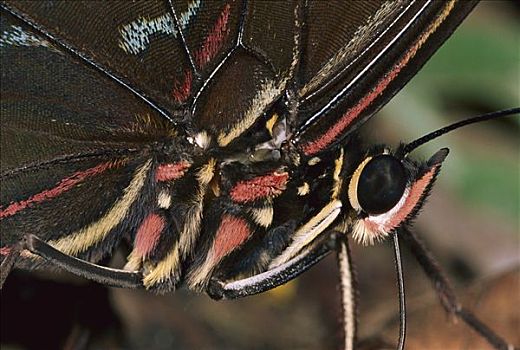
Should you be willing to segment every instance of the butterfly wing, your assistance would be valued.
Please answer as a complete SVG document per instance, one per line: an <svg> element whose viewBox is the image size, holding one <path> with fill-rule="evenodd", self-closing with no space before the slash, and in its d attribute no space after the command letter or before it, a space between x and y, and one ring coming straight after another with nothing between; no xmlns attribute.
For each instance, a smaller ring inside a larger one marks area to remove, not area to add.
<svg viewBox="0 0 520 350"><path fill-rule="evenodd" d="M303 51L302 64L304 71L301 77L303 83L298 93L300 97L299 129L294 138L304 155L311 156L323 151L342 140L377 111L408 82L436 50L449 36L476 4L474 1L454 1L440 2L436 1L358 2L354 1L347 6L335 8L331 5L320 2L311 3L308 10L309 29L307 29L309 40ZM336 26L343 29L338 31L335 26L327 27L330 22L335 23L339 22L344 18L353 18L354 27ZM327 14L326 21L317 16L312 16L313 12ZM315 63L315 57L325 56ZM331 35L325 35L329 29Z"/></svg>
<svg viewBox="0 0 520 350"><path fill-rule="evenodd" d="M89 244L99 243L117 228L120 233L129 227L122 219L129 214L137 197L126 202L125 209L115 206L129 189L138 169L143 169L149 159L141 154L151 142L172 133L172 127L154 109L113 80L93 68L83 64L68 52L12 16L2 12L2 41L0 46L2 71L1 96L1 146L2 154L1 171L2 187L0 211L3 247L11 246L25 233L35 233L47 240L68 236L101 220L103 234ZM109 215L114 208L119 213L115 216Z"/></svg>

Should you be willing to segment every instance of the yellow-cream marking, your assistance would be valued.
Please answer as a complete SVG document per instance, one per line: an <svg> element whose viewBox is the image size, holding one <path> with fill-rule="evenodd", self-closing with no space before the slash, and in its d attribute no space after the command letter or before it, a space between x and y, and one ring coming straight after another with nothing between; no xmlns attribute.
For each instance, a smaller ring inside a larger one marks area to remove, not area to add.
<svg viewBox="0 0 520 350"><path fill-rule="evenodd" d="M300 31L301 30L296 30L293 38L294 44L292 52L292 59L291 64L287 72L282 76L286 76L287 78L280 81L278 85L273 81L268 81L263 84L259 92L255 97L248 111L246 112L244 117L227 133L220 133L217 139L218 144L222 147L226 146L246 130L254 124L263 109L275 100L284 90L287 84L293 77L299 62L299 55L301 43L300 38ZM298 29L302 26L298 18L297 12L299 11L299 7L295 5L295 18L297 19L295 23L297 29ZM272 126L265 125L272 135L272 128L277 120L273 120ZM276 114L272 116L278 118Z"/></svg>
<svg viewBox="0 0 520 350"><path fill-rule="evenodd" d="M209 280L211 276L212 271L215 266L211 263L215 259L214 254L212 250L210 250L206 259L202 265L195 270L190 272L187 278L187 284L191 290L202 291Z"/></svg>
<svg viewBox="0 0 520 350"><path fill-rule="evenodd" d="M158 206L163 209L168 209L171 205L172 199L170 194L166 191L161 191L158 196Z"/></svg>
<svg viewBox="0 0 520 350"><path fill-rule="evenodd" d="M274 113L272 117L266 122L266 127L269 132L270 136L273 136L273 128L276 123L278 119L278 114L276 113Z"/></svg>
<svg viewBox="0 0 520 350"><path fill-rule="evenodd" d="M201 168L197 175L197 179L199 183L199 187L196 199L192 202L193 206L187 211L187 220L182 233L181 233L179 242L182 256L186 256L192 250L200 230L200 225L202 218L203 200L209 184L213 178L215 172L216 160L211 158L206 165Z"/></svg>
<svg viewBox="0 0 520 350"><path fill-rule="evenodd" d="M320 234L329 227L332 222L337 218L341 210L342 204L340 200L333 200L328 204L317 214L295 232L291 245L283 251L284 252L271 262L270 267L271 269L286 262L295 256L302 249L310 243Z"/></svg>
<svg viewBox="0 0 520 350"><path fill-rule="evenodd" d="M212 179L214 175L216 163L216 160L212 158L213 159L210 159L206 165L202 167L200 171L198 172L197 177L200 183L208 184Z"/></svg>
<svg viewBox="0 0 520 350"><path fill-rule="evenodd" d="M162 282L164 282L168 279L172 277L176 279L178 278L178 272L177 270L179 266L179 253L178 244L175 242L169 254L154 267L150 271L143 279L143 283L146 289L148 289L153 286Z"/></svg>
<svg viewBox="0 0 520 350"><path fill-rule="evenodd" d="M172 277L176 281L179 277L180 260L192 251L196 240L200 232L200 226L202 218L203 200L205 194L208 186L212 179L214 174L216 163L215 159L210 159L209 162L200 169L197 175L199 186L196 196L185 215L183 228L179 236L179 242L174 244L165 259L162 260L144 276L143 283L147 289Z"/></svg>
<svg viewBox="0 0 520 350"><path fill-rule="evenodd" d="M140 192L144 185L148 173L151 167L151 160L148 160L145 164L138 169L134 175L129 185L124 189L122 197L116 201L110 210L99 220L65 237L55 241L49 241L48 243L65 254L76 255L87 250L90 247L104 239L109 232L125 219L130 209L131 205L135 202L138 197Z"/></svg>
<svg viewBox="0 0 520 350"><path fill-rule="evenodd" d="M133 251L128 255L127 260L127 262L124 267L124 270L131 271L139 271L142 265L143 258L135 253L135 250L131 250Z"/></svg>
<svg viewBox="0 0 520 350"><path fill-rule="evenodd" d="M257 119L261 114L261 112L281 94L285 88L288 79L284 79L278 85L273 81L268 81L264 83L252 102L250 107L243 117L239 122L232 127L228 133L221 132L217 139L218 143L221 147L227 146L232 141L239 136L246 130L254 124Z"/></svg>
<svg viewBox="0 0 520 350"><path fill-rule="evenodd" d="M207 149L211 143L211 136L205 131L203 131L196 134L194 140L197 145L201 148L203 149Z"/></svg>
<svg viewBox="0 0 520 350"><path fill-rule="evenodd" d="M348 195L350 203L353 209L354 209L358 212L362 210L362 209L358 201L357 194L357 190L359 179L360 176L362 171L366 165L372 158L373 157L367 157L358 167L353 174L350 181L348 191Z"/></svg>
<svg viewBox="0 0 520 350"><path fill-rule="evenodd" d="M436 31L442 22L446 19L453 9L455 5L456 1L457 0L452 0L447 3L442 12L440 16L438 16L434 23L431 25L421 37L417 44L418 47L422 46L424 43L432 33Z"/></svg>
<svg viewBox="0 0 520 350"><path fill-rule="evenodd" d="M310 191L310 188L308 183L306 182L305 181L302 185L297 188L297 192L299 196L303 196L307 195Z"/></svg>
<svg viewBox="0 0 520 350"><path fill-rule="evenodd" d="M145 257L141 256L137 254L135 249L127 256L127 262L125 265L124 269L130 271L135 271L140 269ZM172 200L171 195L166 191L164 190L159 193L157 203L159 208L166 209L170 208Z"/></svg>
<svg viewBox="0 0 520 350"><path fill-rule="evenodd" d="M340 178L340 174L343 166L343 162L344 154L343 148L341 148L339 157L335 160L335 167L333 175L333 181L334 183L331 195L332 199L336 199L339 195L342 185L342 179Z"/></svg>
<svg viewBox="0 0 520 350"><path fill-rule="evenodd" d="M342 186L341 171L343 167L344 157L344 151L341 147L339 156L335 161L335 165L333 175L333 184L331 196L331 202L324 207L321 211L295 232L292 242L289 247L285 249L283 253L273 260L269 267L275 267L286 262L292 258L315 239L320 234L332 224L341 211L342 203L338 198ZM307 194L309 190L309 185L305 182L304 185L298 188L298 195Z"/></svg>
<svg viewBox="0 0 520 350"><path fill-rule="evenodd" d="M259 208L251 209L250 212L253 217L254 221L261 226L266 228L270 226L272 222L274 213L273 208L272 206L268 205L268 206L261 208Z"/></svg>
<svg viewBox="0 0 520 350"><path fill-rule="evenodd" d="M321 163L321 159L318 157L314 157L310 159L307 163L309 166L313 166L319 163L320 161Z"/></svg>

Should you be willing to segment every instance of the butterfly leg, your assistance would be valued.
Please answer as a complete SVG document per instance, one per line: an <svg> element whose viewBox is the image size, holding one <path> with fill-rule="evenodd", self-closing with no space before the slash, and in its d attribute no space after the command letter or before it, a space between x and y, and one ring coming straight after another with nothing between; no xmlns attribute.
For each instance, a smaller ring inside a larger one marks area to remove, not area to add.
<svg viewBox="0 0 520 350"><path fill-rule="evenodd" d="M397 349L402 350L404 349L406 333L406 304L405 300L404 277L402 263L401 255L400 251L399 238L398 234L394 233L393 235L394 247L395 262L397 278L398 282L399 300L399 308L400 320L399 335Z"/></svg>
<svg viewBox="0 0 520 350"><path fill-rule="evenodd" d="M467 325L483 337L496 349L511 350L515 348L497 335L497 334L481 321L471 312L463 308L446 277L445 277L433 255L428 251L423 242L418 239L408 228L402 227L399 232L400 237L409 245L413 254L428 277L431 281L443 307L450 313L464 321Z"/></svg>
<svg viewBox="0 0 520 350"><path fill-rule="evenodd" d="M346 350L353 350L355 347L357 335L357 309L356 280L355 271L352 260L348 238L346 236L338 239L338 250L337 259L339 271L342 309L343 340L344 340L343 348Z"/></svg>
<svg viewBox="0 0 520 350"><path fill-rule="evenodd" d="M24 249L22 243L18 243L13 246L9 252L0 265L0 289L2 289L4 283L10 273L14 267L16 262L18 259L22 250Z"/></svg>
<svg viewBox="0 0 520 350"><path fill-rule="evenodd" d="M104 285L108 286L126 288L142 288L142 276L140 273L110 268L88 262L63 253L51 246L34 235L26 235L24 248L42 257L56 265L74 274Z"/></svg>
<svg viewBox="0 0 520 350"><path fill-rule="evenodd" d="M222 299L234 299L261 293L274 288L288 282L307 270L315 264L320 261L333 250L336 248L336 236L334 232L331 232L322 234L328 239L324 242L320 242L309 249L301 253L285 263L259 274L243 279L231 282L227 282L216 278L211 279L206 291L210 297L217 300Z"/></svg>

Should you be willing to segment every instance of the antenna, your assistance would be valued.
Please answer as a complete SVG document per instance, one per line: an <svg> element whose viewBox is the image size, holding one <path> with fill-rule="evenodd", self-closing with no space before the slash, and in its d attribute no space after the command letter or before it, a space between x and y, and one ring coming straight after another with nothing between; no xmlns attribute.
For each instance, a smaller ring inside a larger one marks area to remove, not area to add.
<svg viewBox="0 0 520 350"><path fill-rule="evenodd" d="M447 126L427 134L405 145L403 152L405 156L420 146L426 143L447 133L467 125L498 118L508 116L515 114L520 114L520 106L515 108L507 109L499 111L489 113L477 116L460 121Z"/></svg>

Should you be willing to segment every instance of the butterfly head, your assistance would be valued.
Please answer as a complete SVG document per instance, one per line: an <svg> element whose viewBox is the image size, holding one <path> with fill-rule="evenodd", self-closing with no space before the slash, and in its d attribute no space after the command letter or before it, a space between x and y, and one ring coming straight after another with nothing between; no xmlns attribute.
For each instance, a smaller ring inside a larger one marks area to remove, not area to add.
<svg viewBox="0 0 520 350"><path fill-rule="evenodd" d="M403 145L395 153L386 148L372 151L364 157L354 171L348 184L348 200L353 210L352 230L354 239L360 243L367 245L372 244L383 239L413 218L422 206L430 190L444 160L448 153L448 149L442 149L436 153L427 162L417 162L403 155Z"/></svg>

